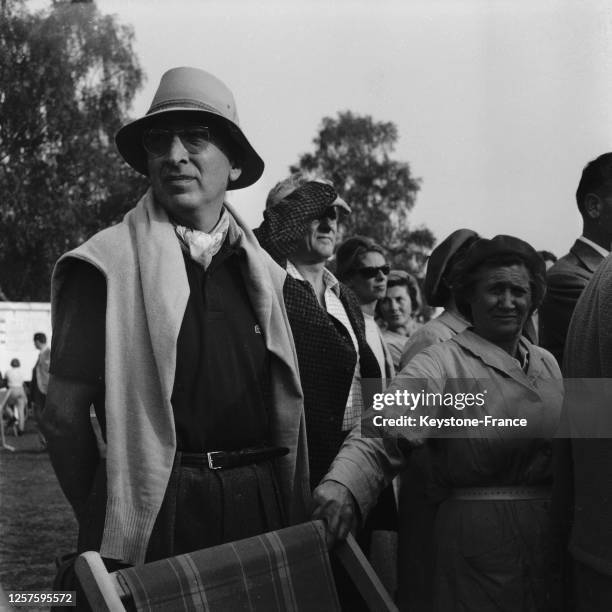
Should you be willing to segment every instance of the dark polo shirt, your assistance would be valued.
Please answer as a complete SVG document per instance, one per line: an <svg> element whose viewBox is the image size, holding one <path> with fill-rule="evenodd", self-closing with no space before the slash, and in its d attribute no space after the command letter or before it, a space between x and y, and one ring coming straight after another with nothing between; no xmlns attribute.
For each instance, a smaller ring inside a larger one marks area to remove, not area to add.
<svg viewBox="0 0 612 612"><path fill-rule="evenodd" d="M206 271L186 254L184 258L190 289L190 293L177 344L176 373L171 401L174 413L178 450L189 452L238 449L267 442L268 422L267 408L269 395L269 356L247 292L244 278L246 259L244 252L227 244L227 239ZM100 389L93 404L104 432L104 370L105 348L106 283L102 274L90 264L76 260L60 294L51 350L51 374L95 385Z"/></svg>

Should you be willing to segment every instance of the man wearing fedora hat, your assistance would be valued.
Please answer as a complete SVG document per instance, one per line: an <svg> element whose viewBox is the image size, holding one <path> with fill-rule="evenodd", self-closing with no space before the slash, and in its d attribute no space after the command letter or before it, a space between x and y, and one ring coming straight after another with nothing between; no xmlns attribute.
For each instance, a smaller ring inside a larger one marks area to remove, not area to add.
<svg viewBox="0 0 612 612"><path fill-rule="evenodd" d="M359 418L363 405L361 379L380 379L380 372L377 361L366 340L364 319L355 295L326 268L325 264L333 254L337 236L339 214L350 212L350 208L326 181L295 173L275 186L268 195L263 223L254 231L260 243L288 273L284 288L284 297L295 342L303 390L309 450L310 479L313 488L327 471L345 436Z"/></svg>
<svg viewBox="0 0 612 612"><path fill-rule="evenodd" d="M302 394L294 345L283 299L284 270L274 263L226 200L226 190L246 187L259 179L265 166L241 130L232 93L222 82L206 72L192 68L175 68L164 74L147 115L124 126L116 135L117 148L127 163L150 179L151 187L120 224L103 231L59 259L53 274L52 293L54 333L45 425L51 459L61 485L79 521L79 550L98 549L105 558L128 564L138 564L261 533L305 518L309 491ZM89 405L93 405L103 432L104 446L98 449L90 424Z"/></svg>
<svg viewBox="0 0 612 612"><path fill-rule="evenodd" d="M333 255L338 233L338 221L341 213L351 213L348 204L338 196L327 180L296 173L273 186L267 198L264 220L255 233L261 244L288 273L284 288L284 298L295 342L304 397L310 479L313 489L328 470L349 431L359 420L364 405L369 405L368 394L381 390L381 371L377 358L368 344L363 314L356 295L327 269L325 264ZM397 516L392 490L388 489L362 531L358 535L358 541L372 560L386 587L394 588L393 579L381 564L375 562L374 552L381 539L373 536L373 531L396 530ZM363 605L356 591L339 569L336 575L342 609L360 610Z"/></svg>

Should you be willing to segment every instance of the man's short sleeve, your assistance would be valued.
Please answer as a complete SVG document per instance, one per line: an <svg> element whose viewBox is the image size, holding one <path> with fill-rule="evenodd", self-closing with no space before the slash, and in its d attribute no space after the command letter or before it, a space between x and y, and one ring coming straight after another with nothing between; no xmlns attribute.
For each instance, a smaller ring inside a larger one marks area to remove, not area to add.
<svg viewBox="0 0 612 612"><path fill-rule="evenodd" d="M93 384L104 384L105 345L106 281L102 273L89 263L76 260L71 263L56 304L52 343L50 373L56 376Z"/></svg>

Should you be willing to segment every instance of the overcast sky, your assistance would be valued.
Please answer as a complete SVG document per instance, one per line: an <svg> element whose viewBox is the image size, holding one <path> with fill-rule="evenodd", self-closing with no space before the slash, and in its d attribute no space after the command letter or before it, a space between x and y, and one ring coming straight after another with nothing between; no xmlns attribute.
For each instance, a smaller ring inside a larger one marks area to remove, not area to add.
<svg viewBox="0 0 612 612"><path fill-rule="evenodd" d="M230 198L253 226L259 223L267 190L288 173L288 166L309 150L322 118L347 109L397 124L400 136L395 158L409 162L413 173L423 181L411 219L414 225L425 223L440 239L458 227L470 227L489 237L498 233L514 234L531 242L534 247L565 254L581 227L573 195L584 163L612 148L611 11L606 0L572 1L429 0L305 1L97 0L98 7L135 28L135 48L148 79L135 101L134 116L146 112L162 73L173 66L190 65L208 70L226 82L235 94L244 132L266 162L265 174L255 186L232 193Z"/></svg>

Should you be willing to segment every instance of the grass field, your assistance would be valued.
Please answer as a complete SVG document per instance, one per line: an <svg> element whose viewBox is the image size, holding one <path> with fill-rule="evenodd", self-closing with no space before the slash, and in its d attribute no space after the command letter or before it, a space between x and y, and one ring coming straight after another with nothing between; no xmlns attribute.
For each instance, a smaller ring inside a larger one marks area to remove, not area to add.
<svg viewBox="0 0 612 612"><path fill-rule="evenodd" d="M40 451L34 423L30 420L27 425L25 434L18 438L7 436L7 443L15 447L15 452L0 449L0 584L4 590L29 590L50 591L55 572L54 557L76 550L76 523L69 505L60 489L49 460L48 453Z"/></svg>

